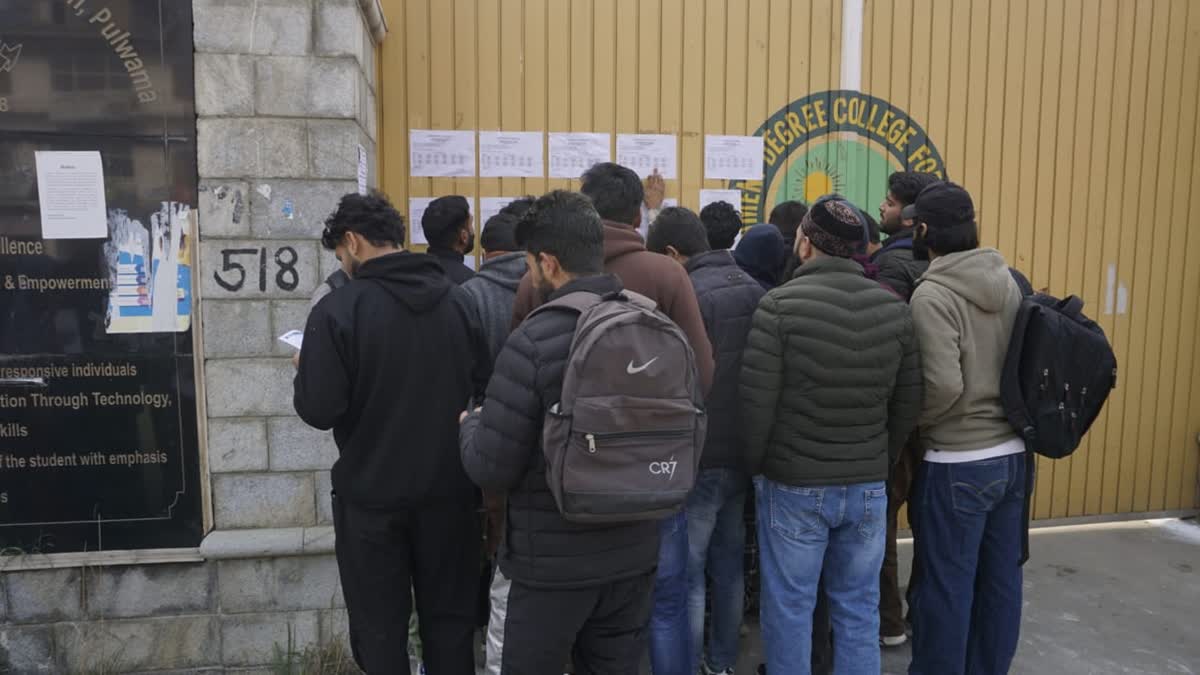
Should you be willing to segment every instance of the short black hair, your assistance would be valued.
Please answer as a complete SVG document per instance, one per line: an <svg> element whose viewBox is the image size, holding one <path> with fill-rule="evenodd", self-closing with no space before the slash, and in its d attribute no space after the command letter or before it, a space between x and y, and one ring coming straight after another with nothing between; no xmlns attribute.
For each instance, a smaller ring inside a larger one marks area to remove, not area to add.
<svg viewBox="0 0 1200 675"><path fill-rule="evenodd" d="M450 195L434 199L426 208L422 217L421 225L426 238L430 245L441 247L448 247L457 239L458 234L465 225L470 215L470 206L465 197L457 195Z"/></svg>
<svg viewBox="0 0 1200 675"><path fill-rule="evenodd" d="M507 252L520 251L521 247L516 242L516 226L535 201L534 196L526 196L513 200L500 209L498 213L487 220L482 229L480 237L480 245L485 252Z"/></svg>
<svg viewBox="0 0 1200 675"><path fill-rule="evenodd" d="M731 248L738 234L743 227L743 223L739 214L732 204L724 201L717 201L707 205L701 210L699 217L705 228L710 247L715 250Z"/></svg>
<svg viewBox="0 0 1200 675"><path fill-rule="evenodd" d="M584 173L581 179L581 192L588 196L602 219L631 225L638 217L644 198L644 189L641 181L634 171L614 163L608 162L594 165Z"/></svg>
<svg viewBox="0 0 1200 675"><path fill-rule="evenodd" d="M480 245L485 252L509 252L522 250L516 242L515 232L519 218L502 212L489 218L482 230L480 237Z"/></svg>
<svg viewBox="0 0 1200 675"><path fill-rule="evenodd" d="M916 223L928 226L924 238L927 248L941 255L972 250L979 248L979 239L973 202L968 192L956 183L938 181L926 187L915 202L917 212Z"/></svg>
<svg viewBox="0 0 1200 675"><path fill-rule="evenodd" d="M647 249L656 253L665 254L668 246L674 247L680 254L690 257L711 250L705 228L699 217L692 210L682 207L667 207L662 210L649 228L646 244Z"/></svg>
<svg viewBox="0 0 1200 675"><path fill-rule="evenodd" d="M333 250L341 243L347 232L353 231L375 246L400 245L404 242L404 218L393 206L382 192L373 191L365 195L354 193L348 193L341 198L337 208L325 221L321 239L322 245L326 250Z"/></svg>
<svg viewBox="0 0 1200 675"><path fill-rule="evenodd" d="M779 229L786 242L791 243L795 241L800 223L808 211L808 207L804 203L797 200L790 200L778 203L771 211L768 222Z"/></svg>
<svg viewBox="0 0 1200 675"><path fill-rule="evenodd" d="M859 209L864 219L868 236L869 243L877 244L881 242L880 229L879 223L864 209Z"/></svg>
<svg viewBox="0 0 1200 675"><path fill-rule="evenodd" d="M911 171L900 171L890 174L888 181L888 189L897 200L906 205L915 203L917 197L924 188L939 180L936 176L928 173Z"/></svg>
<svg viewBox="0 0 1200 675"><path fill-rule="evenodd" d="M512 200L501 209L498 213L513 216L518 222L537 200L532 194Z"/></svg>
<svg viewBox="0 0 1200 675"><path fill-rule="evenodd" d="M600 217L592 203L585 195L563 190L554 190L539 198L518 223L516 230L516 242L529 253L536 255L546 253L555 256L567 274L579 276L599 274L604 271L604 235Z"/></svg>

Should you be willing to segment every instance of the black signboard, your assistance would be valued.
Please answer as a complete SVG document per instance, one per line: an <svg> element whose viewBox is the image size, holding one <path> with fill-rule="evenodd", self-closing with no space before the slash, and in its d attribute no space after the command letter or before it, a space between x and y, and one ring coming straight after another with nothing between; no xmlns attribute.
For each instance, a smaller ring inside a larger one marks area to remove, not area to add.
<svg viewBox="0 0 1200 675"><path fill-rule="evenodd" d="M195 547L203 536L192 315L197 193L191 2L159 0L0 0L0 554ZM102 203L88 185L102 179ZM98 155L101 177L85 168Z"/></svg>

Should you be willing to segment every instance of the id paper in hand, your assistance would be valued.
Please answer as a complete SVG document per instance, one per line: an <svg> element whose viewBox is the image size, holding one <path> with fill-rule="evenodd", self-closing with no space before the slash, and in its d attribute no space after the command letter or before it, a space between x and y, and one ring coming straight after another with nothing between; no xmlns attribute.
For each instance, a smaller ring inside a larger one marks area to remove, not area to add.
<svg viewBox="0 0 1200 675"><path fill-rule="evenodd" d="M282 335L278 338L280 341L285 343L297 350L301 350L302 346L303 332L298 330L292 330Z"/></svg>

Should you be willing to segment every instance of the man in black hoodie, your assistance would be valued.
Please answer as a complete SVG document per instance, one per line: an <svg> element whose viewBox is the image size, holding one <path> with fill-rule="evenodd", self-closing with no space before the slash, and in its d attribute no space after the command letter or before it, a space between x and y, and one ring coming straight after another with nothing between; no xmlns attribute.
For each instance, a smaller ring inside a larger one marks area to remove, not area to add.
<svg viewBox="0 0 1200 675"><path fill-rule="evenodd" d="M333 504L337 559L350 623L351 646L357 664L368 673L408 673L407 628L414 590L425 662L432 673L474 674L473 646L480 554L476 491L464 471L457 452L457 412L484 388L488 358L483 338L472 325L465 295L453 285L433 257L401 251L403 220L383 196L347 194L326 222L321 243L336 254L351 281L336 294L319 302L308 317L295 383L294 406L301 419L317 429L333 431L340 454L332 469Z"/></svg>
<svg viewBox="0 0 1200 675"><path fill-rule="evenodd" d="M559 400L569 353L579 314L555 310L533 314L515 329L500 353L482 410L464 416L460 437L463 464L473 480L487 491L507 492L507 523L499 555L499 571L511 582L501 640L500 672L527 675L560 674L567 658L574 660L576 673L620 675L637 672L646 643L658 549L658 523L652 520L610 524L582 524L564 520L548 487L542 443L543 420L547 409ZM617 277L604 273L604 230L598 214L586 196L556 190L540 198L518 226L517 242L525 248L533 286L550 300L574 292L606 294L623 289Z"/></svg>
<svg viewBox="0 0 1200 675"><path fill-rule="evenodd" d="M474 276L475 272L463 262L466 255L473 252L475 244L475 237L469 203L466 198L458 195L439 197L428 204L422 216L421 226L428 243L427 252L438 260L444 269L447 277L453 284L460 284Z"/></svg>

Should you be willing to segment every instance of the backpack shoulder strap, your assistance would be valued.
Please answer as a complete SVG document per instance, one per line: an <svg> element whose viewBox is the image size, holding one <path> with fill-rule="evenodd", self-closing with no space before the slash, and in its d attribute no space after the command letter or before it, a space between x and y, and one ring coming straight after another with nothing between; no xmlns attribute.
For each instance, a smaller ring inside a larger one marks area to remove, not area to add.
<svg viewBox="0 0 1200 675"><path fill-rule="evenodd" d="M1005 408L1006 415L1016 431L1026 440L1030 440L1028 434L1032 427L1032 421L1020 395L1020 377L1021 353L1025 346L1025 338L1030 321L1035 313L1042 311L1042 307L1032 300L1024 299L1021 304L1015 319L1008 347L1002 367L1001 380L1002 402Z"/></svg>

